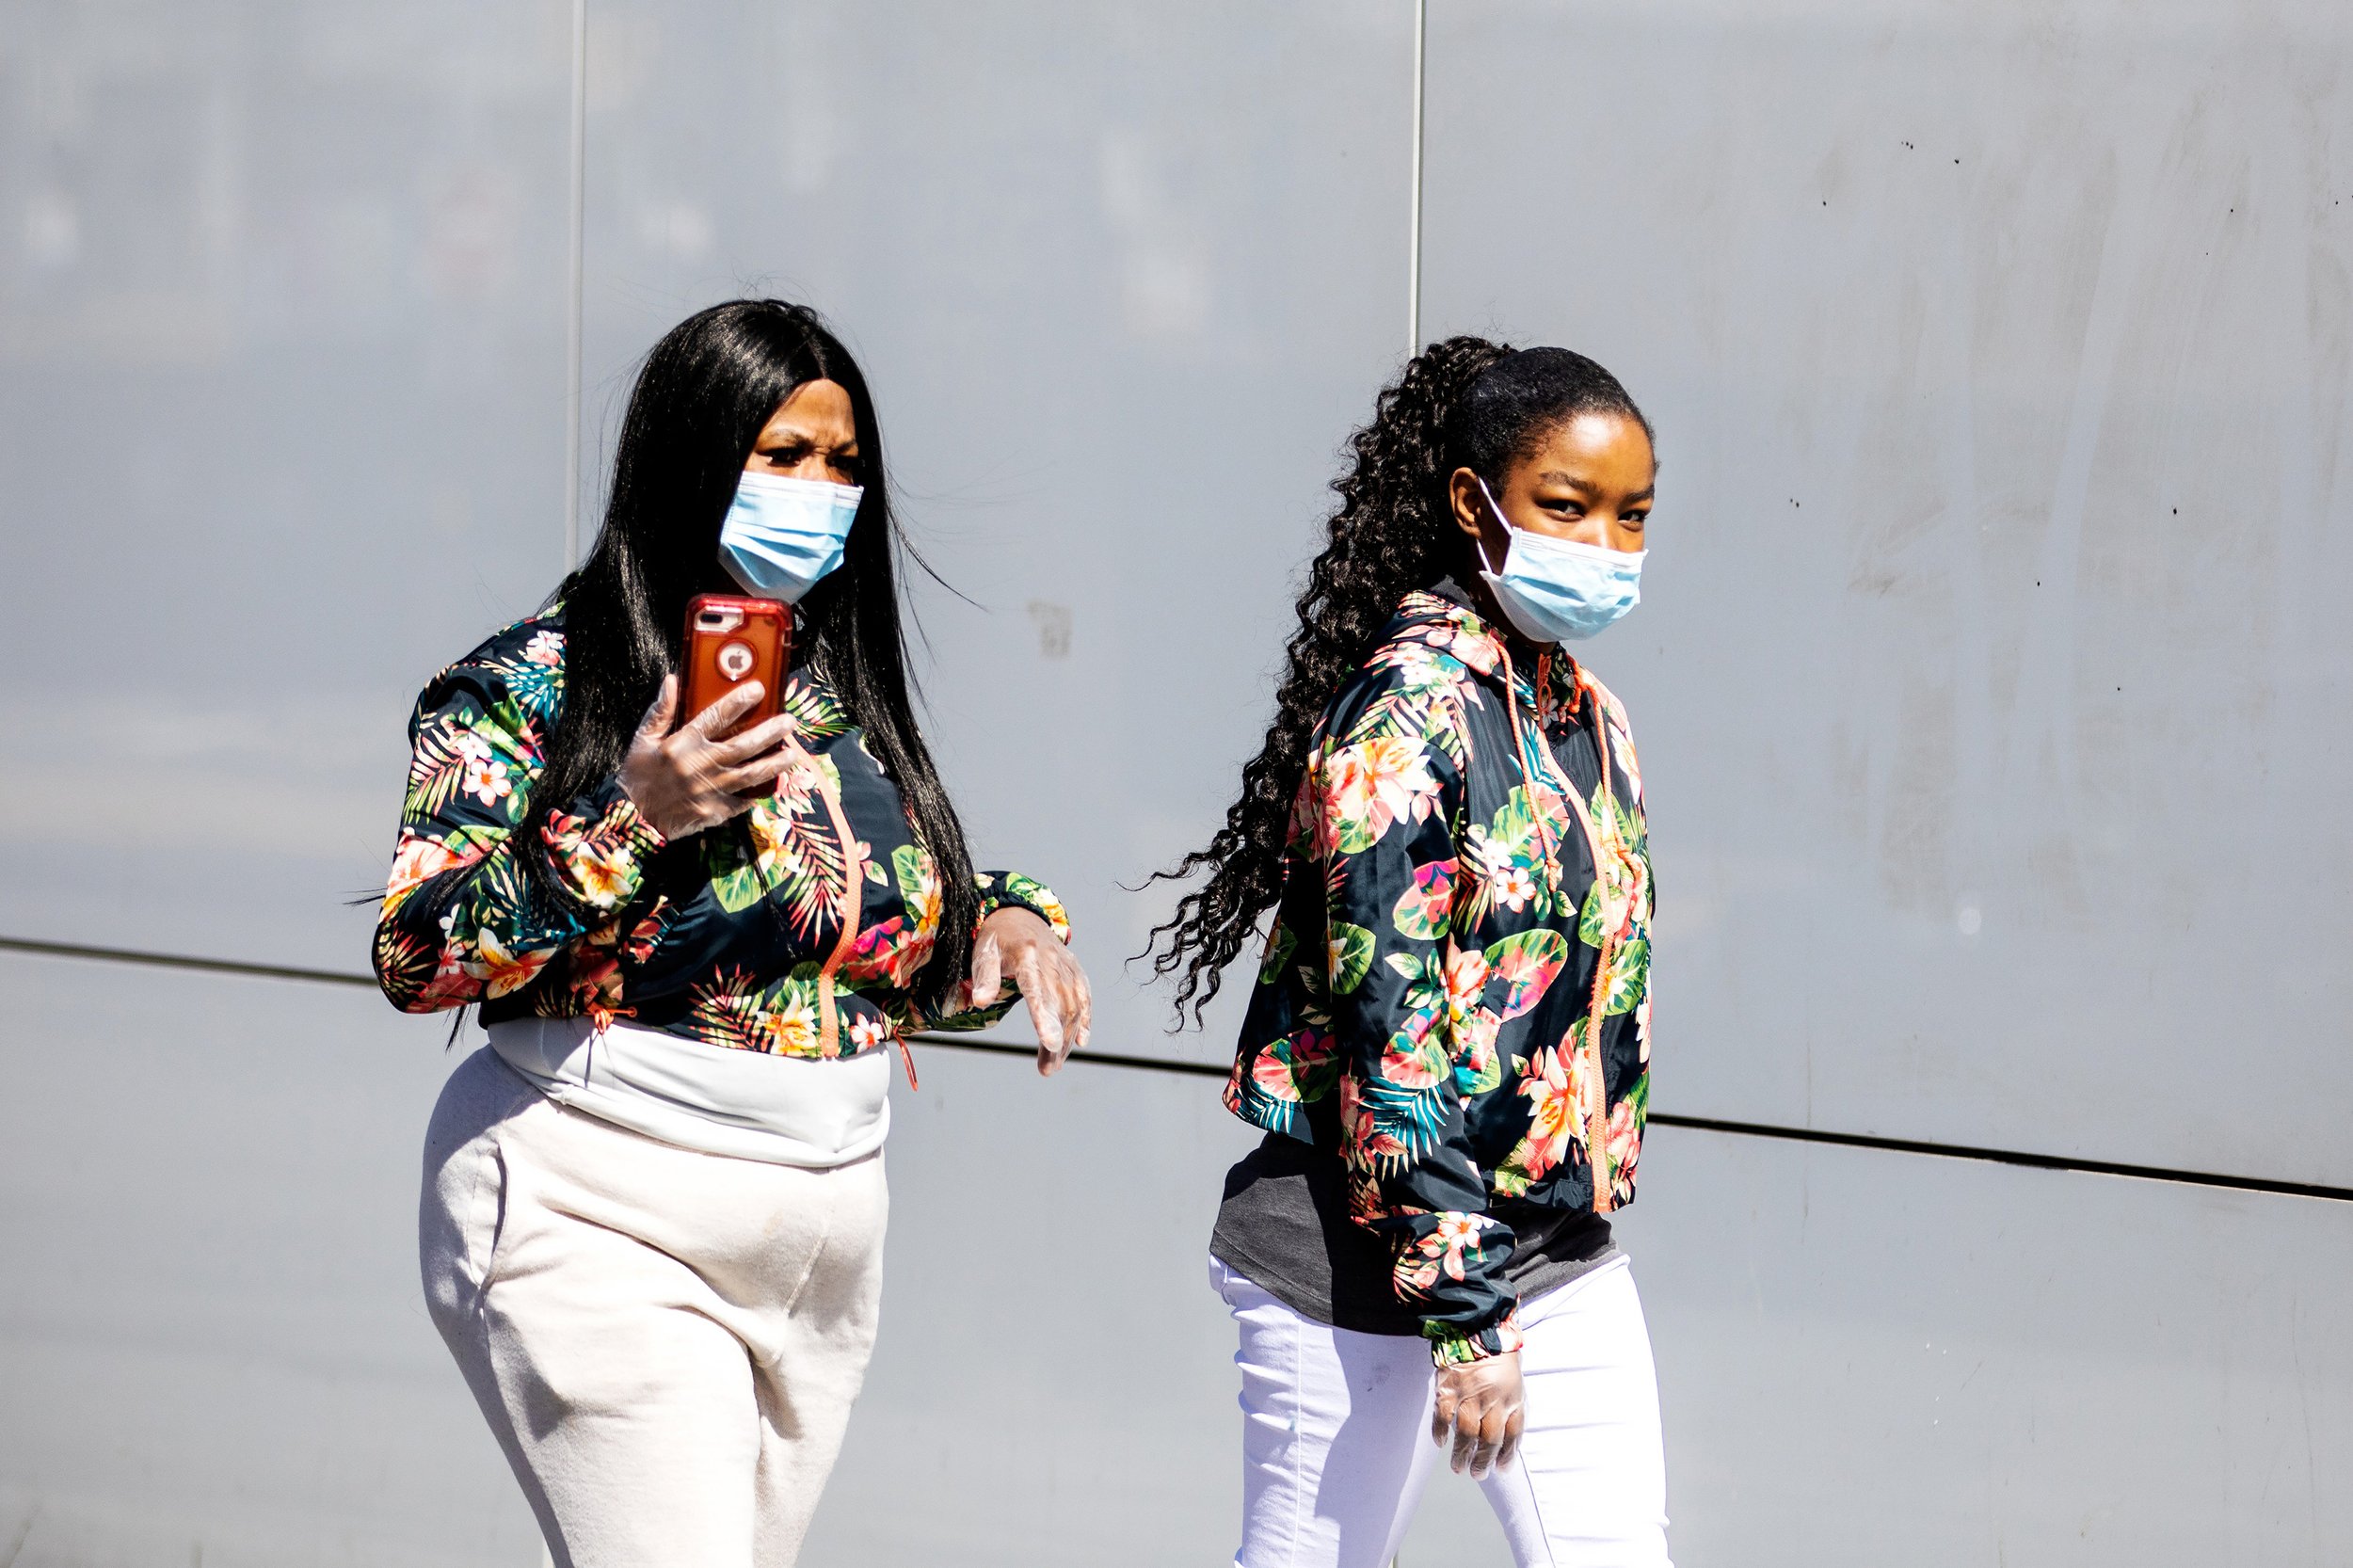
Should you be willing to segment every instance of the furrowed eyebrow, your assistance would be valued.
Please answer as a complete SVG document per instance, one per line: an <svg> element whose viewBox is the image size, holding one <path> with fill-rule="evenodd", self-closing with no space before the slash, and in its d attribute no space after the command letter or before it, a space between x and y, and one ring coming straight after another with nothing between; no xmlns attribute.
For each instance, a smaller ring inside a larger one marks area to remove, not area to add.
<svg viewBox="0 0 2353 1568"><path fill-rule="evenodd" d="M837 457L858 458L861 455L856 436L841 446L826 449L815 435L796 427L787 427L781 430L764 430L757 441L755 450L764 450L776 447L797 445L815 450L826 450L829 456Z"/></svg>

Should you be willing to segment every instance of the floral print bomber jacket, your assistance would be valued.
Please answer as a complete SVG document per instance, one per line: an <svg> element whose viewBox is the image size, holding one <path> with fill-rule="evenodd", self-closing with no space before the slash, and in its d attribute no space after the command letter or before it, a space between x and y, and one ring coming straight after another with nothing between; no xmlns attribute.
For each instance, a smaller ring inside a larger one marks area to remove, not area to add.
<svg viewBox="0 0 2353 1568"><path fill-rule="evenodd" d="M425 1012L479 1002L485 1024L518 1016L620 1016L721 1047L810 1059L885 1049L909 1030L979 1028L998 1020L1016 1000L1010 988L988 1009L921 1010L909 988L934 949L941 908L939 877L890 781L821 675L806 667L792 672L782 699L802 753L772 795L737 821L671 842L642 819L614 778L552 810L536 844L515 839L565 699L564 616L557 607L504 630L426 685L410 724L412 750L400 837L374 943L375 968L385 994L404 1011ZM1009 904L1033 909L1067 941L1068 921L1049 890L1018 874L982 874L983 917ZM522 856L543 856L554 897L526 875Z"/></svg>
<svg viewBox="0 0 2353 1568"><path fill-rule="evenodd" d="M1225 1094L1229 1110L1258 1127L1333 1151L1349 1172L1353 1217L1393 1245L1398 1296L1419 1316L1438 1364L1481 1359L1517 1348L1514 1296L1503 1274L1514 1239L1505 1216L1629 1203L1648 1097L1650 874L1639 769L1621 704L1563 651L1513 659L1502 637L1446 584L1408 595L1369 657L1324 711L1293 812L1283 893Z"/></svg>

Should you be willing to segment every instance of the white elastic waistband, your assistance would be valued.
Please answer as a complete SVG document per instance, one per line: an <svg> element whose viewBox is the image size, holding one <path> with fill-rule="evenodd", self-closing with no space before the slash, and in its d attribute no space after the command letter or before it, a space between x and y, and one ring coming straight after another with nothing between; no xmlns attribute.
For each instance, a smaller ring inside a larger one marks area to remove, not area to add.
<svg viewBox="0 0 2353 1568"><path fill-rule="evenodd" d="M819 1169L847 1163L880 1148L888 1132L891 1060L887 1050L840 1059L810 1060L728 1048L616 1019L600 1033L587 1018L522 1018L488 1026L489 1045L504 1063L556 1102L672 1144L715 1154Z"/></svg>

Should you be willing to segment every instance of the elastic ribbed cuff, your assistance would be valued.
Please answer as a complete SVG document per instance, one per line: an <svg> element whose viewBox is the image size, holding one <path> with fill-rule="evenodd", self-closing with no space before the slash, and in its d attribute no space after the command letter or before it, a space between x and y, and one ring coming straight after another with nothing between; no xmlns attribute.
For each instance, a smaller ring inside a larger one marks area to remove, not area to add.
<svg viewBox="0 0 2353 1568"><path fill-rule="evenodd" d="M1477 1362L1520 1350L1523 1338L1514 1318L1508 1316L1496 1324L1477 1331L1465 1331L1449 1324L1425 1323L1423 1333L1431 1347L1433 1363L1438 1368Z"/></svg>
<svg viewBox="0 0 2353 1568"><path fill-rule="evenodd" d="M1045 920L1066 946L1071 939L1072 928L1063 904L1046 885L1015 872L992 872L976 873L975 882L981 895L980 921L1004 908L1024 908Z"/></svg>

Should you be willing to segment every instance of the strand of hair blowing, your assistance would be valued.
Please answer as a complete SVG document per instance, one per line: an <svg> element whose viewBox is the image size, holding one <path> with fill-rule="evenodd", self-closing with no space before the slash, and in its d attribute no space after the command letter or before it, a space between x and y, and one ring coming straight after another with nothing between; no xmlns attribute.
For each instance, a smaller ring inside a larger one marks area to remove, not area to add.
<svg viewBox="0 0 2353 1568"><path fill-rule="evenodd" d="M1155 928L1147 951L1156 979L1182 970L1174 1004L1179 1025L1189 1005L1195 1022L1221 988L1225 969L1241 954L1282 893L1284 856L1296 795L1305 776L1314 730L1324 709L1363 659L1408 589L1433 584L1449 573L1461 551L1456 533L1447 522L1448 424L1461 397L1510 347L1461 335L1432 345L1409 362L1401 378L1378 395L1374 420L1351 437L1354 465L1332 484L1340 500L1296 607L1299 623L1286 648L1287 666L1261 749L1242 769L1240 793L1209 844L1152 879L1184 881L1208 868L1209 880L1180 899L1170 920Z"/></svg>

